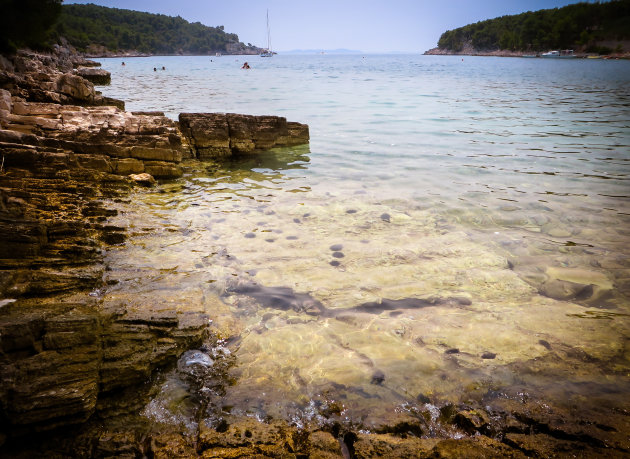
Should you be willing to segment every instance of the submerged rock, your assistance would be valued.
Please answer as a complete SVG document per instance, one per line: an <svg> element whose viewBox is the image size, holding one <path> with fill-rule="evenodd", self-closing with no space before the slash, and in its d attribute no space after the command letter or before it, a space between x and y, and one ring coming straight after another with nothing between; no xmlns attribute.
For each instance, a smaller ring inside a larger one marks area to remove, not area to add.
<svg viewBox="0 0 630 459"><path fill-rule="evenodd" d="M547 279L542 284L539 289L540 293L551 298L559 300L572 300L585 303L596 306L604 306L603 301L609 298L612 294L613 284L605 275L600 272L574 268L568 268L548 267L546 270Z"/></svg>

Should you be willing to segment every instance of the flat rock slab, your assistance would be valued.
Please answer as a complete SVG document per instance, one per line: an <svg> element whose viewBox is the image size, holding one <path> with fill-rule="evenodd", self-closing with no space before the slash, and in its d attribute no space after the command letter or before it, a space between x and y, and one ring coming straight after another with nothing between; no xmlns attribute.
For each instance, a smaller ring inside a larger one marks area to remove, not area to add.
<svg viewBox="0 0 630 459"><path fill-rule="evenodd" d="M107 85L111 83L111 74L110 72L100 68L90 67L79 67L76 71L77 74L82 77L96 85Z"/></svg>
<svg viewBox="0 0 630 459"><path fill-rule="evenodd" d="M294 122L289 122L283 117L217 113L181 113L179 119L181 132L190 146L193 157L203 159L232 156L234 154L244 154L267 150L275 147L301 145L309 142L309 131L307 125Z"/></svg>

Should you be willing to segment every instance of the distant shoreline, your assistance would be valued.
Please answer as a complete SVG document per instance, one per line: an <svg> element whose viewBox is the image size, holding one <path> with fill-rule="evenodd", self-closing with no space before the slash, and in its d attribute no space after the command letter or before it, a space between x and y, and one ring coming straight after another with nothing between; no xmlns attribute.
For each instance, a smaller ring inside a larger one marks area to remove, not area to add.
<svg viewBox="0 0 630 459"><path fill-rule="evenodd" d="M497 57L521 57L534 55L538 56L540 52L532 52L504 50L485 51L477 50L467 47L460 51L455 51L436 47L424 52L423 55L458 56L474 56ZM597 55L586 53L575 53L575 57L583 59L589 58L604 59L630 59L630 53L605 55Z"/></svg>
<svg viewBox="0 0 630 459"><path fill-rule="evenodd" d="M193 57L191 56L210 57L235 56L256 56L260 53L220 53L219 55L213 54L159 54L141 53L133 52L113 53L107 52L109 53L78 53L83 57L91 59L108 58L125 58L148 57Z"/></svg>

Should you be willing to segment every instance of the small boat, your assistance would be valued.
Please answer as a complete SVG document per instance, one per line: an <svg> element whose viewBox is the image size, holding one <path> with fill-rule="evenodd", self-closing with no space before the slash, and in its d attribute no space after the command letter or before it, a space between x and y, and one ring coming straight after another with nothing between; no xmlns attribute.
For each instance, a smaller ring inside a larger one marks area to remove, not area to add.
<svg viewBox="0 0 630 459"><path fill-rule="evenodd" d="M271 46L270 28L269 25L269 18L268 9L267 12L267 41L268 41L267 45L267 49L263 51L260 55L260 57L273 57L273 52Z"/></svg>
<svg viewBox="0 0 630 459"><path fill-rule="evenodd" d="M554 50L542 54L541 57L546 58L575 58L577 57L574 53L573 55L573 50L564 50L560 51L556 50Z"/></svg>

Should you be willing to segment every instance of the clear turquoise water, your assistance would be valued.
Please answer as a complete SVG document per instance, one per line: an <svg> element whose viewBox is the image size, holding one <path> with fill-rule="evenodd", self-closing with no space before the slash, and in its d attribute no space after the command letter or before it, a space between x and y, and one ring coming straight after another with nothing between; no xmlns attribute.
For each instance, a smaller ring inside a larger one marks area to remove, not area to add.
<svg viewBox="0 0 630 459"><path fill-rule="evenodd" d="M547 193L588 195L623 213L627 213L630 134L630 61L568 61L432 56L276 56L270 60L257 57L159 57L127 59L123 68L120 59L103 59L104 68L112 72L113 86L104 88L105 94L125 100L129 110L162 110L173 119L181 112L211 111L277 115L309 124L311 131L311 155L308 168L302 172L316 183L340 186L349 181L361 181L395 194L423 197L426 193L465 200L469 205L498 204L497 198L522 200L524 193L534 198ZM253 66L249 72L239 68L246 59Z"/></svg>
<svg viewBox="0 0 630 459"><path fill-rule="evenodd" d="M345 418L375 426L428 397L433 404L483 399L488 393L523 394L552 405L579 406L582 413L630 409L630 350L630 65L628 61L554 60L428 56L279 56L272 57L157 57L101 60L112 73L112 85L101 89L106 95L126 100L128 110L159 110L176 119L179 112L229 112L278 115L310 125L310 146L277 150L220 164L189 165L183 178L151 190L136 190L129 205L121 202L116 223L129 228L130 240L106 254L112 281L103 301L139 309L144 303L185 313L195 309L207 312L237 362L231 371L235 381L217 405L241 414L313 420L313 406L333 400L343 404ZM155 419L180 419L168 400L157 399L146 409ZM317 302L325 312L306 311ZM246 59L252 69L239 69Z"/></svg>

